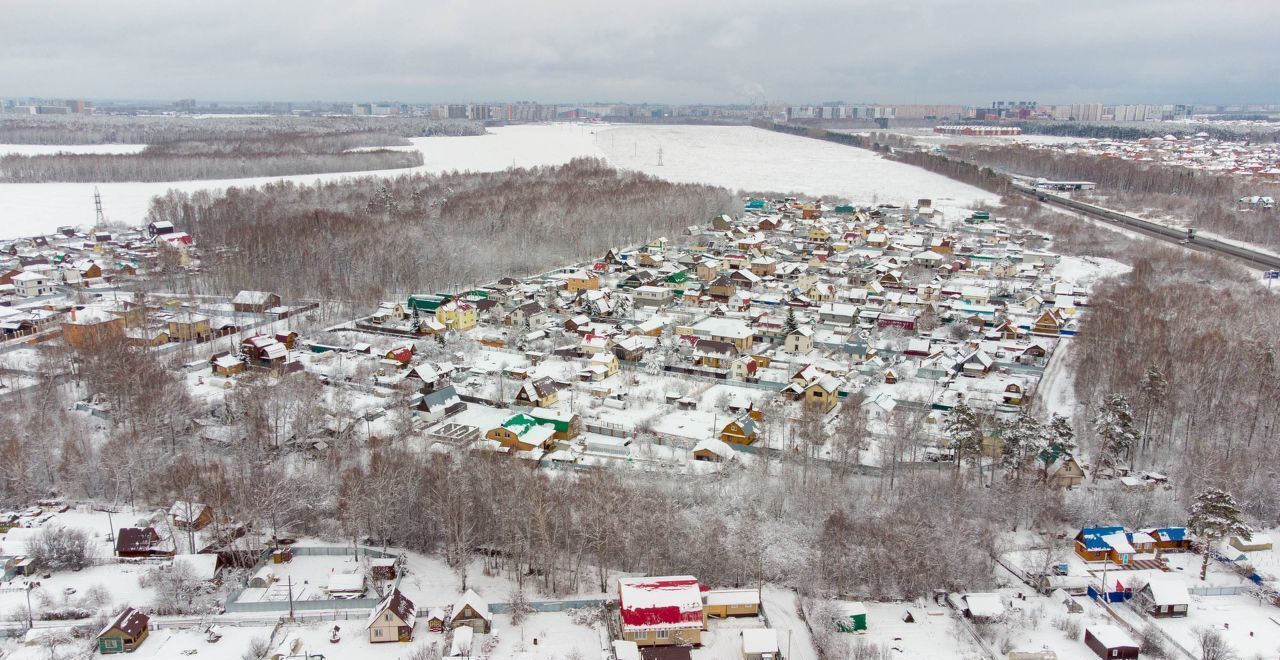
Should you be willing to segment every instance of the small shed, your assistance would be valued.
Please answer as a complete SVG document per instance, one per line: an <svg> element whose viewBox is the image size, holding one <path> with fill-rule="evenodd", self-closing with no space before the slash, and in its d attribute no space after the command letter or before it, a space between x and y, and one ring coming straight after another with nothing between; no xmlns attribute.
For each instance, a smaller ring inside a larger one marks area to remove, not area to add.
<svg viewBox="0 0 1280 660"><path fill-rule="evenodd" d="M1266 534L1256 532L1247 537L1232 536L1229 542L1231 546L1241 551L1247 552L1256 551L1264 551L1273 549L1273 543L1271 537Z"/></svg>
<svg viewBox="0 0 1280 660"><path fill-rule="evenodd" d="M264 589L269 588L276 580L274 573L268 566L264 566L257 570L248 582L247 587L252 588Z"/></svg>
<svg viewBox="0 0 1280 660"><path fill-rule="evenodd" d="M836 627L839 632L858 632L867 630L867 610L864 604L860 602L842 603L839 608L842 615L837 619Z"/></svg>
<svg viewBox="0 0 1280 660"><path fill-rule="evenodd" d="M758 616L760 608L760 592L755 589L719 589L707 591L703 594L704 606L704 613L709 617L723 618L733 616Z"/></svg>
<svg viewBox="0 0 1280 660"><path fill-rule="evenodd" d="M384 580L394 580L397 574L397 560L393 556L386 558L375 558L370 561L370 568L371 574L374 578Z"/></svg>
<svg viewBox="0 0 1280 660"><path fill-rule="evenodd" d="M1139 655L1139 644L1122 629L1114 625L1093 625L1086 627L1083 642L1101 658L1108 659L1137 659Z"/></svg>
<svg viewBox="0 0 1280 660"><path fill-rule="evenodd" d="M426 623L427 627L430 632L438 633L443 632L446 619L445 613L443 609L437 607L429 610L427 614Z"/></svg>
<svg viewBox="0 0 1280 660"><path fill-rule="evenodd" d="M97 646L100 653L105 654L110 654L135 651L148 636L149 628L149 616L129 606L100 632L97 638Z"/></svg>

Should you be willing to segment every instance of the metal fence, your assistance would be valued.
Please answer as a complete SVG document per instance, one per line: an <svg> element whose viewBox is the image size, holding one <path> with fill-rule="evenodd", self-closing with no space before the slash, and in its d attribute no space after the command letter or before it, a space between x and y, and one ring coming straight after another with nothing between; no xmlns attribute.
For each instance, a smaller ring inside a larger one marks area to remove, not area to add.
<svg viewBox="0 0 1280 660"><path fill-rule="evenodd" d="M531 601L526 604L533 612L546 613L562 612L567 610L599 607L612 600L607 598L593 598L589 599L560 600L546 601ZM508 614L512 610L510 603L489 603L488 606L492 614Z"/></svg>
<svg viewBox="0 0 1280 660"><path fill-rule="evenodd" d="M371 609L380 602L380 598L331 599L309 600L284 600L237 602L247 586L246 582L229 595L224 604L226 613L260 613L298 611L343 610ZM348 546L295 546L290 549L295 557L314 556L365 556L373 558L396 558L396 554L362 546L355 548ZM252 575L269 564L272 554L271 550L265 550L260 558L247 574ZM403 573L398 570L395 582L391 588L397 588Z"/></svg>
<svg viewBox="0 0 1280 660"><path fill-rule="evenodd" d="M1204 587L1189 587L1187 590L1189 594L1200 596L1226 596L1242 594L1252 591L1251 586L1237 585L1232 586Z"/></svg>

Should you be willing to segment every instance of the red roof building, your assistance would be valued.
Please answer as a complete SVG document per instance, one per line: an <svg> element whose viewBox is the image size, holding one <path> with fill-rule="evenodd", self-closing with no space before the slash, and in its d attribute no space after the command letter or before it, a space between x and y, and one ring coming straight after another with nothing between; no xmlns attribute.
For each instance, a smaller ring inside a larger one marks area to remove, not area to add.
<svg viewBox="0 0 1280 660"><path fill-rule="evenodd" d="M700 634L705 625L701 589L697 578L690 576L666 576L659 577L621 578L619 582L620 614L624 639L633 641L640 645L700 645Z"/></svg>

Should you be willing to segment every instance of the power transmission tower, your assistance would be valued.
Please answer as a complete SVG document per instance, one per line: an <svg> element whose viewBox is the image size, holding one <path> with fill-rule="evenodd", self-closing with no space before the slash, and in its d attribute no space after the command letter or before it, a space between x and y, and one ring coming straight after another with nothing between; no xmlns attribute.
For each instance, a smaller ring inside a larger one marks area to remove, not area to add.
<svg viewBox="0 0 1280 660"><path fill-rule="evenodd" d="M94 197L96 213L96 227L102 227L105 223L105 217L103 211L100 193L98 188L95 185Z"/></svg>

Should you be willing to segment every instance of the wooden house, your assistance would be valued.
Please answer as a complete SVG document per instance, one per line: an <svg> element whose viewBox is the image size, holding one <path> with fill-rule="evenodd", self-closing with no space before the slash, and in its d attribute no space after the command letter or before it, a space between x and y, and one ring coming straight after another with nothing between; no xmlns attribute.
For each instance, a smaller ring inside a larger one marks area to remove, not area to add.
<svg viewBox="0 0 1280 660"><path fill-rule="evenodd" d="M713 589L703 593L704 612L707 617L714 618L723 618L739 616L758 616L760 611L761 595L759 589Z"/></svg>
<svg viewBox="0 0 1280 660"><path fill-rule="evenodd" d="M559 400L560 385L550 377L543 377L526 381L515 395L515 402L539 408L545 408L555 405Z"/></svg>
<svg viewBox="0 0 1280 660"><path fill-rule="evenodd" d="M128 527L119 529L116 539L116 556L124 558L137 558L171 556L175 553L172 547L164 542L154 528L150 527L142 528Z"/></svg>
<svg viewBox="0 0 1280 660"><path fill-rule="evenodd" d="M1085 471L1071 454L1062 454L1047 466L1045 474L1046 483L1059 488L1070 488L1082 484L1085 477Z"/></svg>
<svg viewBox="0 0 1280 660"><path fill-rule="evenodd" d="M701 644L701 631L707 626L700 586L697 579L691 576L669 576L662 577L619 578L619 612L623 640L635 642L639 646L685 646Z"/></svg>
<svg viewBox="0 0 1280 660"><path fill-rule="evenodd" d="M721 462L732 459L734 451L727 443L717 439L711 438L700 440L693 448L692 455L695 460L699 460L711 462Z"/></svg>
<svg viewBox="0 0 1280 660"><path fill-rule="evenodd" d="M565 291L574 292L586 290L598 290L600 287L600 279L598 275L592 272L584 270L576 270L568 274L565 280Z"/></svg>
<svg viewBox="0 0 1280 660"><path fill-rule="evenodd" d="M243 290L237 293L232 302L234 311L240 313L264 313L269 309L281 306L282 300L278 294L268 292Z"/></svg>
<svg viewBox="0 0 1280 660"><path fill-rule="evenodd" d="M1151 616L1160 618L1171 617L1187 617L1190 603L1190 596L1185 583L1182 579L1170 576L1158 576L1152 578L1138 593L1135 598L1138 604Z"/></svg>
<svg viewBox="0 0 1280 660"><path fill-rule="evenodd" d="M1075 553L1086 561L1110 561L1117 564L1128 565L1136 552L1130 543L1123 527L1115 526L1084 528L1075 536Z"/></svg>
<svg viewBox="0 0 1280 660"><path fill-rule="evenodd" d="M211 367L214 374L228 377L245 371L247 367L246 363L238 357L225 352L213 356L210 360Z"/></svg>
<svg viewBox="0 0 1280 660"><path fill-rule="evenodd" d="M213 522L213 511L207 504L182 501L176 501L169 510L170 522L179 529L197 531Z"/></svg>
<svg viewBox="0 0 1280 660"><path fill-rule="evenodd" d="M1118 659L1122 660L1139 658L1140 646L1130 635L1118 626L1109 624L1087 626L1084 635L1084 642L1098 657L1110 660Z"/></svg>
<svg viewBox="0 0 1280 660"><path fill-rule="evenodd" d="M1191 547L1191 539L1185 527L1166 527L1145 530L1155 538L1155 546L1162 552L1190 551Z"/></svg>
<svg viewBox="0 0 1280 660"><path fill-rule="evenodd" d="M416 609L413 602L406 597L399 589L393 589L374 609L367 623L367 628L370 643L397 642L411 642L416 618Z"/></svg>
<svg viewBox="0 0 1280 660"><path fill-rule="evenodd" d="M539 424L537 420L527 414L515 414L500 426L490 430L486 435L486 439L496 441L506 448L516 451L531 451L535 449L549 449L552 445L556 432L555 427L548 424Z"/></svg>
<svg viewBox="0 0 1280 660"><path fill-rule="evenodd" d="M830 375L823 375L808 384L804 389L803 400L806 406L811 407L823 412L829 411L836 407L839 400L840 380Z"/></svg>
<svg viewBox="0 0 1280 660"><path fill-rule="evenodd" d="M492 616L487 605L474 590L468 589L452 607L449 626L454 629L465 626L477 633L489 633L492 623Z"/></svg>
<svg viewBox="0 0 1280 660"><path fill-rule="evenodd" d="M136 651L147 637L149 632L149 616L131 607L127 607L97 635L97 650L103 654L110 654Z"/></svg>
<svg viewBox="0 0 1280 660"><path fill-rule="evenodd" d="M474 328L478 322L478 310L474 304L459 300L452 300L437 307L435 311L435 317L436 321L452 331L463 332Z"/></svg>
<svg viewBox="0 0 1280 660"><path fill-rule="evenodd" d="M203 342L213 338L213 331L208 316L186 312L173 315L167 322L167 332L175 341L192 341Z"/></svg>
<svg viewBox="0 0 1280 660"><path fill-rule="evenodd" d="M744 414L724 426L720 434L720 440L724 442L750 445L756 441L759 430L758 421L749 414Z"/></svg>

